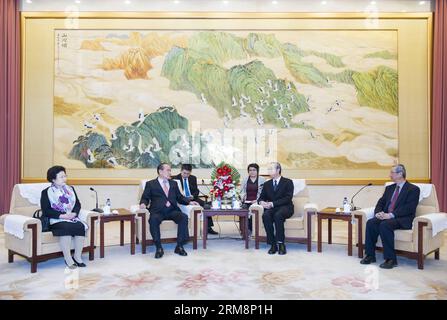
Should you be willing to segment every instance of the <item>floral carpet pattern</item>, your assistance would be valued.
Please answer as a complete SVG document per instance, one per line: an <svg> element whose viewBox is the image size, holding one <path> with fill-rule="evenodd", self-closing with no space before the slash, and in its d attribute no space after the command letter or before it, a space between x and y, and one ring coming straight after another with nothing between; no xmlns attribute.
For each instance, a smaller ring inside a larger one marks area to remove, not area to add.
<svg viewBox="0 0 447 320"><path fill-rule="evenodd" d="M305 245L289 244L287 256L267 255L267 245L261 244L260 250L255 250L253 240L248 250L244 249L242 241L227 239L209 241L208 249L192 250L191 244L186 246L188 257L182 257L174 254L174 244L164 244L165 254L162 259L154 259L154 249L150 246L148 254L142 255L140 246L136 246L136 255L130 255L128 246L106 246L105 259L100 259L97 254L95 261L88 261L88 255L83 255L88 267L72 271L66 270L62 259L54 259L39 264L37 273L31 275L29 263L18 256L12 264L7 263L7 254L3 242L3 233L0 231L0 299L152 299L373 299L447 299L447 263L441 250L441 260L437 261L431 255L427 258L424 270L418 270L414 260L399 258L399 266L391 270L383 270L377 267L381 260L380 254L377 264L366 266L360 265L357 256L347 257L346 246L341 244L323 245L323 253L318 253L314 242L313 252L307 253Z"/></svg>

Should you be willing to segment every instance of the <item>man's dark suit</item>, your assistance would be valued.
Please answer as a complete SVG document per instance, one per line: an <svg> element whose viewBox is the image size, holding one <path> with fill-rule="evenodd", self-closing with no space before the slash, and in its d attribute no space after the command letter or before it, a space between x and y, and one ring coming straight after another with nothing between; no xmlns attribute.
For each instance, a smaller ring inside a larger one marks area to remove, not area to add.
<svg viewBox="0 0 447 320"><path fill-rule="evenodd" d="M199 198L199 191L197 181L197 177L193 175L189 175L188 179L188 183L190 192L193 197L193 201L195 201L199 203L199 205L203 207L205 203L202 199ZM184 190L184 180L180 173L177 175L172 177L172 179L179 180L182 187L183 192ZM212 217L208 217L208 226L209 228L213 226L213 222Z"/></svg>
<svg viewBox="0 0 447 320"><path fill-rule="evenodd" d="M263 221L267 236L267 243L273 245L279 242L284 242L285 237L284 230L284 222L293 215L294 210L294 206L292 201L294 188L292 180L287 178L281 177L275 192L273 184L273 179L265 182L260 196L258 200L258 203L262 201L269 202L273 202L273 208L264 210ZM276 231L276 237L274 233L274 228Z"/></svg>
<svg viewBox="0 0 447 320"><path fill-rule="evenodd" d="M177 238L177 245L183 245L189 240L188 217L180 211L177 203L188 205L190 200L182 195L175 181L169 180L169 192L167 198L157 178L146 182L145 188L140 201L140 204L145 204L150 213L149 223L150 225L150 231L154 242L157 247L161 246L160 237L160 225L163 220L173 220L178 225ZM167 200L171 205L166 207Z"/></svg>
<svg viewBox="0 0 447 320"><path fill-rule="evenodd" d="M412 229L412 223L415 217L416 208L419 201L420 189L416 186L406 181L401 191L400 191L393 210L392 211L394 218L383 220L381 220L375 217L367 221L366 228L365 250L366 254L375 258L375 250L378 237L380 235L384 251L384 259L391 259L396 261L396 256L394 248L394 230L399 229ZM389 213L389 209L397 184L393 184L386 187L384 194L379 200L374 210L375 214L381 212Z"/></svg>

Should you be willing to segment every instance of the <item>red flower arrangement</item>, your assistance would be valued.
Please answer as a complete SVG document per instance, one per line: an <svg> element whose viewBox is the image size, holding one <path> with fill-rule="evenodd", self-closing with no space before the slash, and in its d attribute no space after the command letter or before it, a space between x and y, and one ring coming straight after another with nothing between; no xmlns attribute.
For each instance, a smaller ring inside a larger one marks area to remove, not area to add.
<svg viewBox="0 0 447 320"><path fill-rule="evenodd" d="M236 195L236 190L235 186L239 183L240 175L238 171L232 166L223 162L221 162L213 171L211 175L213 187L210 192L213 195L217 198L221 198L225 197L227 198L231 198Z"/></svg>

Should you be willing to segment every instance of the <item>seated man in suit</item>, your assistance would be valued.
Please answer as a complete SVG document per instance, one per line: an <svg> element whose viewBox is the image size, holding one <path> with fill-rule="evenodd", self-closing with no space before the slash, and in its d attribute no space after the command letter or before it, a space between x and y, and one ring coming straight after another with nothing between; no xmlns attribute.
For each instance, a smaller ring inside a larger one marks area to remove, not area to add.
<svg viewBox="0 0 447 320"><path fill-rule="evenodd" d="M186 205L190 204L195 205L199 204L183 196L180 191L176 182L170 180L171 172L171 166L165 163L161 163L157 168L158 177L147 182L140 201L140 207L149 210L150 214L149 222L151 235L156 246L155 258L161 258L164 253L161 243L160 236L160 224L165 220L172 220L178 225L177 238L177 245L175 249L175 253L184 256L188 255L182 246L189 240L188 221L188 216L181 212L177 204L178 203Z"/></svg>
<svg viewBox="0 0 447 320"><path fill-rule="evenodd" d="M274 254L279 251L280 255L286 254L284 227L285 220L291 217L294 212L294 206L292 200L294 188L292 180L285 178L281 176L281 165L277 162L272 162L269 168L269 173L271 177L270 181L265 182L261 193L258 199L258 203L264 207L263 221L267 236L267 243L272 246L268 252L270 254Z"/></svg>
<svg viewBox="0 0 447 320"><path fill-rule="evenodd" d="M192 164L182 164L180 173L172 178L176 180L179 180L185 195L188 199L189 197L203 207L205 203L202 199L199 198L199 191L197 183L197 179L195 175L191 175L192 168ZM212 217L208 217L208 234L212 234L214 235L219 234L212 229L213 223Z"/></svg>
<svg viewBox="0 0 447 320"><path fill-rule="evenodd" d="M382 197L379 200L375 208L375 217L369 220L366 225L365 251L366 255L360 262L362 264L369 264L376 261L375 254L376 245L379 234L381 239L384 252L383 254L385 262L380 265L381 268L390 269L397 266L397 261L394 246L394 230L401 229L411 229L419 199L420 189L406 180L406 170L403 164L399 164L391 168L390 177L394 184L387 186Z"/></svg>

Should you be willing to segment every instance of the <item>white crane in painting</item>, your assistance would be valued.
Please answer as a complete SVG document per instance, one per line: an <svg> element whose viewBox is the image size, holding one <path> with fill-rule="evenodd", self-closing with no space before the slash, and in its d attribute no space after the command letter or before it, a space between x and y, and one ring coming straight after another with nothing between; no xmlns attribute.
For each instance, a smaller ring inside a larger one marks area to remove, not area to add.
<svg viewBox="0 0 447 320"><path fill-rule="evenodd" d="M100 113L97 113L93 114L93 119L97 121L100 121L101 119L101 114Z"/></svg>
<svg viewBox="0 0 447 320"><path fill-rule="evenodd" d="M278 103L276 98L273 98L273 106L278 106Z"/></svg>
<svg viewBox="0 0 447 320"><path fill-rule="evenodd" d="M245 103L251 103L251 98L249 95L248 97L243 94L242 93L241 98L247 102Z"/></svg>
<svg viewBox="0 0 447 320"><path fill-rule="evenodd" d="M290 81L288 84L287 82L287 88L286 86L287 91L290 91L292 88Z"/></svg>
<svg viewBox="0 0 447 320"><path fill-rule="evenodd" d="M260 124L260 126L264 125L264 118L262 114L260 113L259 113L256 115L256 119L259 126Z"/></svg>
<svg viewBox="0 0 447 320"><path fill-rule="evenodd" d="M111 140L116 140L117 138L115 131L116 130L111 130Z"/></svg>
<svg viewBox="0 0 447 320"><path fill-rule="evenodd" d="M341 108L341 102L343 102L343 100L336 99L335 101L335 105L340 108Z"/></svg>
<svg viewBox="0 0 447 320"><path fill-rule="evenodd" d="M227 129L229 127L230 121L229 116L228 118L227 114L225 114L223 119L224 123L224 125Z"/></svg>
<svg viewBox="0 0 447 320"><path fill-rule="evenodd" d="M271 79L268 79L267 82L268 86L272 89L273 88L273 84Z"/></svg>
<svg viewBox="0 0 447 320"><path fill-rule="evenodd" d="M282 114L278 111L277 113L278 115L277 120L283 120L284 118Z"/></svg>
<svg viewBox="0 0 447 320"><path fill-rule="evenodd" d="M113 166L117 166L118 164L115 157L111 157L107 159L107 162Z"/></svg>
<svg viewBox="0 0 447 320"><path fill-rule="evenodd" d="M247 117L250 115L247 113L241 108L240 111L240 116L243 117Z"/></svg>
<svg viewBox="0 0 447 320"><path fill-rule="evenodd" d="M204 94L205 93L201 93L201 100L203 104L207 104L207 100Z"/></svg>
<svg viewBox="0 0 447 320"><path fill-rule="evenodd" d="M154 137L153 136L152 141L154 144L154 151L157 152L161 150L162 149L159 144L158 140Z"/></svg>
<svg viewBox="0 0 447 320"><path fill-rule="evenodd" d="M260 100L260 102L261 106L265 106L263 105L269 106L269 104L268 100Z"/></svg>
<svg viewBox="0 0 447 320"><path fill-rule="evenodd" d="M245 108L245 104L243 99L242 98L239 100L240 108L241 109Z"/></svg>
<svg viewBox="0 0 447 320"><path fill-rule="evenodd" d="M275 82L274 85L273 92L277 92L279 90L278 86L278 82Z"/></svg>
<svg viewBox="0 0 447 320"><path fill-rule="evenodd" d="M254 107L254 109L256 113L261 113L265 110L257 104L255 102Z"/></svg>
<svg viewBox="0 0 447 320"><path fill-rule="evenodd" d="M291 118L293 117L292 109L291 111L290 104L286 104L287 113L290 119Z"/></svg>
<svg viewBox="0 0 447 320"><path fill-rule="evenodd" d="M90 148L88 148L87 151L88 158L87 161L89 163L94 163L96 160Z"/></svg>
<svg viewBox="0 0 447 320"><path fill-rule="evenodd" d="M263 86L262 86L257 89L263 94L265 94L265 90Z"/></svg>
<svg viewBox="0 0 447 320"><path fill-rule="evenodd" d="M125 150L127 152L132 152L134 150L135 146L133 144L133 140L130 138L129 137L128 144L129 145L125 145L123 148L123 150Z"/></svg>
<svg viewBox="0 0 447 320"><path fill-rule="evenodd" d="M182 145L185 147L189 148L189 140L188 142L187 137L186 135L182 135L181 137Z"/></svg>
<svg viewBox="0 0 447 320"><path fill-rule="evenodd" d="M232 107L234 107L238 106L238 104L236 99L233 95L232 100Z"/></svg>
<svg viewBox="0 0 447 320"><path fill-rule="evenodd" d="M86 121L84 121L84 127L88 129L93 129L97 126L92 123L87 121Z"/></svg>
<svg viewBox="0 0 447 320"><path fill-rule="evenodd" d="M308 131L310 132L310 135L312 139L317 139L315 138L319 137L319 135L315 135L312 131Z"/></svg>
<svg viewBox="0 0 447 320"><path fill-rule="evenodd" d="M139 111L138 117L138 121L140 122L138 126L142 124L140 123L143 123L145 119L145 116L142 108L140 108Z"/></svg>
<svg viewBox="0 0 447 320"><path fill-rule="evenodd" d="M151 144L149 145L145 148L143 153L145 153L150 154L148 155L152 158L156 158L155 157L151 150L153 147L153 145Z"/></svg>

